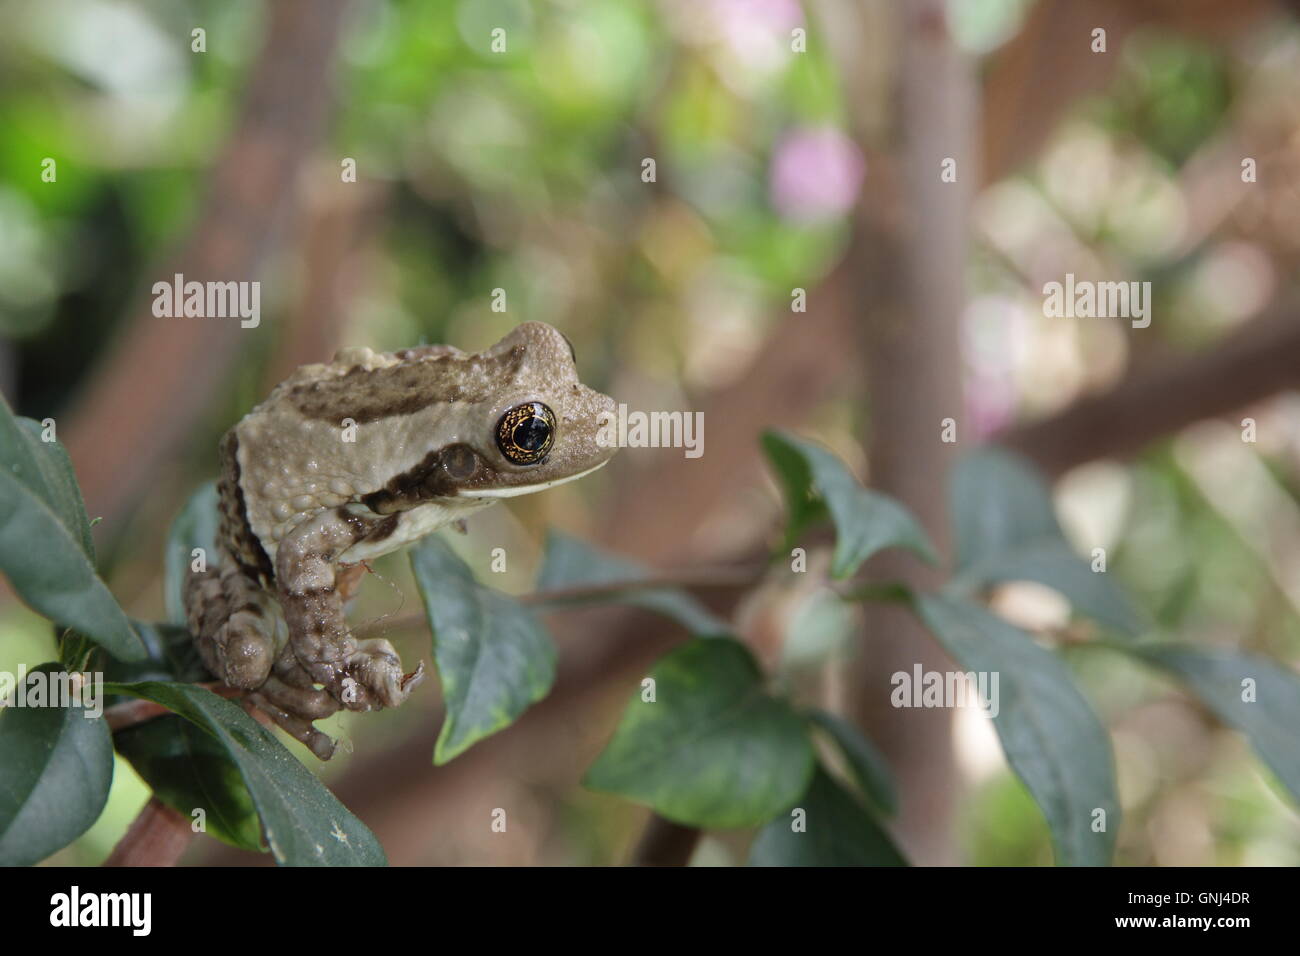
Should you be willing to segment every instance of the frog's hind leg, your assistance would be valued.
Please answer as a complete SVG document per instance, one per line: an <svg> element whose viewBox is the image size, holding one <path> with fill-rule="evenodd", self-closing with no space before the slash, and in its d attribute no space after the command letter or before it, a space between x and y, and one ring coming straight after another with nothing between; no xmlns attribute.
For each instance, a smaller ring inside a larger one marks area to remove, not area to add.
<svg viewBox="0 0 1300 956"><path fill-rule="evenodd" d="M204 663L215 676L232 687L249 690L259 687L268 679L277 653L276 617L272 596L231 562L222 566L220 570L191 573L186 586L187 621Z"/></svg>

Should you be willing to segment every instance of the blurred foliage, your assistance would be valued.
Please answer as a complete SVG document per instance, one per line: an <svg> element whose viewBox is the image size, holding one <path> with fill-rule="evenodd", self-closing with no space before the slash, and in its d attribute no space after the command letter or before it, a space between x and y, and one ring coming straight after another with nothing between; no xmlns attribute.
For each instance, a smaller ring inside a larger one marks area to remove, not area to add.
<svg viewBox="0 0 1300 956"><path fill-rule="evenodd" d="M361 179L389 187L383 288L375 290L383 345L464 338L464 315L485 320L487 292L501 284L516 294L511 311L545 321L589 322L574 299L622 286L619 309L629 316L691 293L702 272L715 272L753 299L749 321L758 322L762 307L827 267L843 237L842 216L795 225L775 213L765 176L774 152L802 131L835 122L840 110L837 81L819 43L802 56L774 59L770 36L760 36L762 57L752 57L756 34L726 26L722 7L699 15L714 22L706 42L677 43L686 13L647 2L592 2L578 13L565 3L481 2L452 4L367 0L352 9L337 85L339 106L328 152L357 159ZM21 414L57 411L128 312L140 307L143 289L195 212L205 169L233 117L261 24L259 3L119 3L61 0L38 9L12 2L1 7L15 25L0 42L0 232L8 281L0 284L0 329L17 341L16 407ZM659 162L656 184L640 182L640 160L653 154ZM207 29L207 53L189 52L191 27ZM45 156L58 161L57 186L39 178ZM507 30L507 52L490 52L490 29ZM802 24L798 6L772 14ZM738 65L744 89L721 69ZM546 234L561 234L564 246L552 249Z"/></svg>
<svg viewBox="0 0 1300 956"><path fill-rule="evenodd" d="M844 246L857 158L835 146L847 107L817 21L796 3L515 0L362 0L351 11L336 82L337 110L320 160L329 180L343 157L356 158L361 180L381 189L384 217L344 336L383 349L430 340L482 346L522 316L562 324L578 343L589 383L669 404L739 372L795 286L813 288ZM1193 203L1181 178L1188 163L1235 129L1264 144L1271 129L1248 109L1252 102L1295 102L1300 66L1294 27L1236 46L1150 28L1129 37L1109 87L1073 108L1038 157L979 196L966 336L969 409L984 436L1018 417L1046 413L1113 381L1143 349L1197 348L1245 318L1295 272L1296 195L1272 191L1225 225L1221 238L1188 236ZM38 419L63 412L191 223L202 199L205 176L231 125L264 27L263 4L247 0L0 0L0 347L0 382L16 411ZM1056 493L1074 544L1107 539L1112 572L1155 623L1155 636L1244 648L1293 662L1300 653L1300 615L1293 569L1259 546L1252 518L1296 514L1297 449L1280 441L1231 449L1265 469L1275 492L1234 511L1202 458L1179 439L1126 468L1103 467L1094 483ZM1175 696L1167 683L1114 654L1071 662L1114 735L1125 819L1119 862L1297 862L1297 822L1234 736L1203 720L1181 737L1141 716ZM1001 766L979 765L963 828L971 862L1041 864L1052 858L1047 831L1023 787ZM1041 319L1041 276L1058 277L1075 263L1154 283L1159 321L1140 343L1114 323ZM284 288L182 468L195 483L213 473L217 434L261 396L284 316L294 303L294 262L287 255L269 279ZM585 794L566 798L563 829L578 834L559 854L600 863L617 859L626 811ZM1031 0L953 5L957 38L974 53L993 53L1024 22ZM0 610L0 669L50 658L51 637L25 610ZM108 813L123 827L143 789L120 759ZM1179 843L1177 823L1213 834L1213 849L1156 857L1157 842ZM68 855L90 860L112 843L107 814ZM1173 745L1205 755L1197 766L1155 764L1152 755ZM155 539L125 544L121 564L156 559ZM823 209L811 222L790 216L784 189ZM497 285L510 289L511 315L491 314L487 295ZM809 29L808 53L783 56L793 26ZM397 734L416 716L398 713L375 718ZM1295 428L1297 409L1281 407L1273 434ZM193 27L207 29L207 53L189 51ZM489 31L507 29L507 52L491 53ZM657 183L641 182L641 160L657 157ZM45 157L58 161L57 186L40 180ZM386 592L374 601L379 617L398 599ZM798 191L833 180L839 192ZM803 175L776 176L792 161Z"/></svg>

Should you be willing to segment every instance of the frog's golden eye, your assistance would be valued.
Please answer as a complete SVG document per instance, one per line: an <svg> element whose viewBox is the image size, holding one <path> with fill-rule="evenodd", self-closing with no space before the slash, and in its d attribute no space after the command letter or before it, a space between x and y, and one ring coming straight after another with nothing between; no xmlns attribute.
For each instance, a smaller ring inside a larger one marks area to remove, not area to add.
<svg viewBox="0 0 1300 956"><path fill-rule="evenodd" d="M498 447L507 460L518 465L528 465L540 463L551 449L555 432L555 415L549 407L539 402L528 402L509 409L498 422L496 436Z"/></svg>

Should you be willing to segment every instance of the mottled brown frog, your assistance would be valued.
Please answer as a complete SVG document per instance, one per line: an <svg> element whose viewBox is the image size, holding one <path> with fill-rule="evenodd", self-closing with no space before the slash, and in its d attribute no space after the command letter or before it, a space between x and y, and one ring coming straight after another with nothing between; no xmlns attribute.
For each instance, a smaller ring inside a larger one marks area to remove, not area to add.
<svg viewBox="0 0 1300 956"><path fill-rule="evenodd" d="M423 676L423 661L409 674L386 639L356 640L347 624L338 582L345 567L397 550L504 498L538 491L584 476L605 464L616 450L597 441L601 426L614 411L613 400L580 384L571 347L564 335L544 323L524 323L488 350L473 354L437 344L380 354L367 349L343 350L331 363L302 366L226 434L221 445L219 559L214 568L189 576L186 599L189 625L207 667L324 760L332 755L335 743L312 724L342 708L360 711L400 705Z"/></svg>

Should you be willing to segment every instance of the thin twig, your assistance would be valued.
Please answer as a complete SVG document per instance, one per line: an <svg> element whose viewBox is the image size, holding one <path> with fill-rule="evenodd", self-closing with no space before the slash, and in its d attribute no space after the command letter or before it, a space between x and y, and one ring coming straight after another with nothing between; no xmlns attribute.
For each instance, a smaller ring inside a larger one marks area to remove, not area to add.
<svg viewBox="0 0 1300 956"><path fill-rule="evenodd" d="M724 567L688 569L678 573L638 579L633 579L542 590L517 596L516 600L523 604L540 605L579 603L638 591L676 589L744 588L756 584L767 570L765 566L752 567Z"/></svg>
<svg viewBox="0 0 1300 956"><path fill-rule="evenodd" d="M676 573L642 578L541 590L513 596L514 600L524 605L540 607L560 607L613 598L638 592L673 589L688 590L747 588L757 584L768 570L766 565L730 566L690 568ZM395 629L423 626L428 621L425 613L416 612L378 622Z"/></svg>

